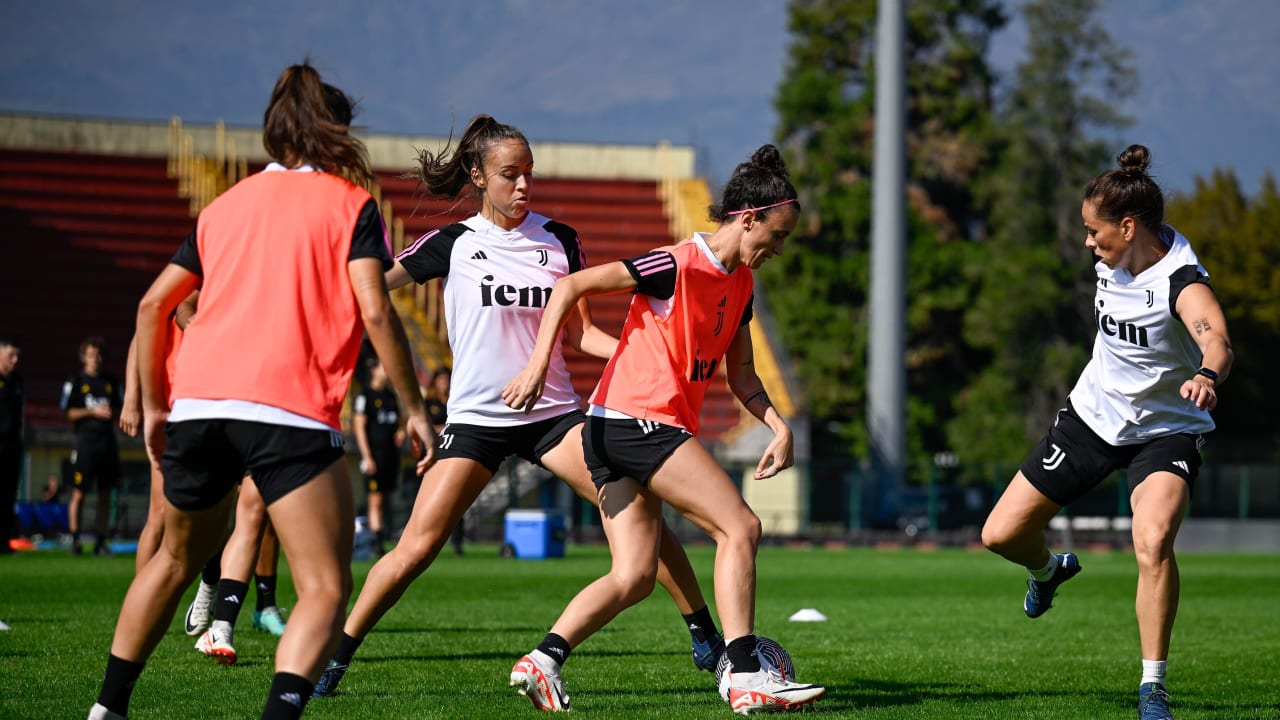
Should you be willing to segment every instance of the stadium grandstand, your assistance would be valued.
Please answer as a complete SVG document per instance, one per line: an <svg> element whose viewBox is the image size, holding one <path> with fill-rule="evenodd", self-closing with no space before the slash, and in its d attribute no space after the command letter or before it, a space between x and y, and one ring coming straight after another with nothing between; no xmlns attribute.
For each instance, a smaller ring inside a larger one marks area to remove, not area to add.
<svg viewBox="0 0 1280 720"><path fill-rule="evenodd" d="M122 377L138 300L190 231L198 211L229 186L267 163L259 130L210 125L131 122L0 113L0 222L8 250L0 274L0 302L9 310L3 331L22 343L21 371L27 382L30 459L19 498L36 497L43 478L62 474L71 446L70 426L58 408L60 384L76 366L76 348L86 335L103 335L111 351L106 368ZM705 181L694 176L694 149L671 145L645 146L534 142L536 163L535 210L573 226L581 234L589 263L596 264L636 255L711 228L705 218L711 194ZM421 197L415 180L404 177L420 150L443 148L447 138L362 134L377 174L379 199L395 251L427 232L472 214L475 207ZM770 333L766 299L758 288L756 317L751 328L762 379L781 410L795 420L798 465L782 482L744 485L744 491L772 535L801 533L808 514L807 437L782 364L785 356ZM752 470L769 438L720 381L708 394L700 433L732 475L743 476ZM450 365L439 281L395 291L393 297L415 347L420 379L425 384L434 368ZM127 488L115 526L122 534L138 531L146 505L145 453L140 441L121 437ZM529 492L542 483L511 476L479 501L472 514L494 514L512 504L547 503L548 495ZM565 350L578 393L586 399L603 369L603 361ZM612 334L620 332L630 295L593 299L595 321Z"/></svg>

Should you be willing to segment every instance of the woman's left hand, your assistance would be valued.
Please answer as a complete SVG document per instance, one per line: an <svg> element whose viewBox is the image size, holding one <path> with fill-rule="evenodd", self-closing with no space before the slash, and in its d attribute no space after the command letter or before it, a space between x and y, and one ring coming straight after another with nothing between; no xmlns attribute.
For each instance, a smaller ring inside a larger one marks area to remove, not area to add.
<svg viewBox="0 0 1280 720"><path fill-rule="evenodd" d="M785 430L776 433L773 440L766 449L760 461L754 474L754 479L766 479L774 476L779 472L792 466L794 461L792 435L789 427L783 426Z"/></svg>
<svg viewBox="0 0 1280 720"><path fill-rule="evenodd" d="M1216 389L1213 381L1202 375L1197 374L1182 384L1180 391L1182 397L1193 402L1198 409L1214 410L1217 403Z"/></svg>

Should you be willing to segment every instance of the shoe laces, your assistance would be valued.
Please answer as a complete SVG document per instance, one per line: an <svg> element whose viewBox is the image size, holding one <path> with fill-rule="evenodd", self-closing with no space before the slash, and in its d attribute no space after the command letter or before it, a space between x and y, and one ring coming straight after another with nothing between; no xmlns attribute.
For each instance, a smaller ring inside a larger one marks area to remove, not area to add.
<svg viewBox="0 0 1280 720"><path fill-rule="evenodd" d="M1141 703L1140 710L1144 710L1154 705L1167 705L1170 699L1169 695L1163 687L1157 686L1144 695Z"/></svg>

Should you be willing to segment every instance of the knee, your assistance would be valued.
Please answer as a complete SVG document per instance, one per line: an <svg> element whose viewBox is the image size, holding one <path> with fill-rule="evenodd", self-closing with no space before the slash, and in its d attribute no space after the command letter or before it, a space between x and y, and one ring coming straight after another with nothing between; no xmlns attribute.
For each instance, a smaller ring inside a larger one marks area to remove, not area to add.
<svg viewBox="0 0 1280 720"><path fill-rule="evenodd" d="M411 578L415 578L429 568L443 545L446 535L437 533L409 536L407 532L400 539L388 556L394 556L400 570Z"/></svg>
<svg viewBox="0 0 1280 720"><path fill-rule="evenodd" d="M1005 528L989 520L984 525L981 531L981 542L985 548L1000 555L1007 546L1011 539L1011 535Z"/></svg>
<svg viewBox="0 0 1280 720"><path fill-rule="evenodd" d="M1135 524L1133 531L1133 541L1135 556L1140 567L1155 567L1173 558L1173 538L1169 528L1165 526L1150 524L1139 525Z"/></svg>
<svg viewBox="0 0 1280 720"><path fill-rule="evenodd" d="M651 594L656 586L657 569L656 564L651 567L623 570L614 569L611 573L618 587L622 603L626 606L630 606L640 602Z"/></svg>
<svg viewBox="0 0 1280 720"><path fill-rule="evenodd" d="M757 549L762 537L762 524L758 516L749 508L745 506L735 519L734 523L728 528L728 538L731 543L737 543L749 548L753 552Z"/></svg>

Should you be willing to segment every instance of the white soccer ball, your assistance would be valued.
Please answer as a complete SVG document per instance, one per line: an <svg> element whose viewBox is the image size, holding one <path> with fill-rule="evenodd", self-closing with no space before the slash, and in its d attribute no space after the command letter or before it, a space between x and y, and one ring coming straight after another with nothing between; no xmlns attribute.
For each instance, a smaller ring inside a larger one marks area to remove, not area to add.
<svg viewBox="0 0 1280 720"><path fill-rule="evenodd" d="M762 670L770 673L786 681L795 681L795 671L793 662L788 652L778 643L772 639L765 636L757 635L756 650ZM729 661L727 651L722 653L715 669L715 674L722 699L728 700L729 682Z"/></svg>

